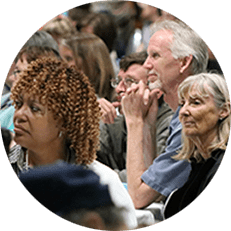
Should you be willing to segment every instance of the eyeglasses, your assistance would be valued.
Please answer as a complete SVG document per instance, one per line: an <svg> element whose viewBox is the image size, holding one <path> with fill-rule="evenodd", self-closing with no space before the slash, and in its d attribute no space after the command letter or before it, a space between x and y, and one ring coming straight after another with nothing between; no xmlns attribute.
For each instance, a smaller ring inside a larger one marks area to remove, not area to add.
<svg viewBox="0 0 231 231"><path fill-rule="evenodd" d="M123 82L126 87L130 87L132 84L133 83L137 84L140 82L131 78L127 78L123 79L121 77L117 76L117 77L111 79L111 86L114 88L116 88L122 80Z"/></svg>

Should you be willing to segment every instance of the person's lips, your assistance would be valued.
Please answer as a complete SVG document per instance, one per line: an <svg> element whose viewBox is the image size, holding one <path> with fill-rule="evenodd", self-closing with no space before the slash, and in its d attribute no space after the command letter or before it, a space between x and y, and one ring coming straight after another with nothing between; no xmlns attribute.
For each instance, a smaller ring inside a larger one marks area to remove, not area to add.
<svg viewBox="0 0 231 231"><path fill-rule="evenodd" d="M14 129L15 134L19 134L28 133L28 132L25 128L20 125L16 125L15 124Z"/></svg>
<svg viewBox="0 0 231 231"><path fill-rule="evenodd" d="M183 121L183 126L186 127L190 127L194 125L194 122L192 121Z"/></svg>

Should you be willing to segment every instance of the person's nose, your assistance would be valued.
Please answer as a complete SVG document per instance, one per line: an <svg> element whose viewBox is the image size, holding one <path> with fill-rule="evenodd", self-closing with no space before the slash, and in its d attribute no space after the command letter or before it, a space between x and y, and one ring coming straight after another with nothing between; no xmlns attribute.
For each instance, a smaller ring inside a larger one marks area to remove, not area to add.
<svg viewBox="0 0 231 231"><path fill-rule="evenodd" d="M115 89L116 93L119 94L123 92L126 92L127 87L125 86L127 85L125 85L123 80L121 80Z"/></svg>
<svg viewBox="0 0 231 231"><path fill-rule="evenodd" d="M147 70L151 70L153 67L152 63L151 62L150 57L148 56L143 65L143 67L147 69Z"/></svg>
<svg viewBox="0 0 231 231"><path fill-rule="evenodd" d="M20 108L16 109L15 108L14 117L14 124L15 122L20 123L25 122L27 117L26 118L27 113L27 109L25 105L21 106Z"/></svg>
<svg viewBox="0 0 231 231"><path fill-rule="evenodd" d="M186 104L185 102L183 106L182 104L180 111L179 112L180 117L188 117L190 113L189 110L187 102Z"/></svg>

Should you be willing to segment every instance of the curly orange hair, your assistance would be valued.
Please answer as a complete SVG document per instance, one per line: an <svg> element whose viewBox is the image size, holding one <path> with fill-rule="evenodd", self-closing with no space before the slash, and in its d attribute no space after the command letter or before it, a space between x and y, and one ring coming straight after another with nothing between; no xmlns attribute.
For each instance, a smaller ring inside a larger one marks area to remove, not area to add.
<svg viewBox="0 0 231 231"><path fill-rule="evenodd" d="M66 137L66 143L68 148L71 152L75 152L76 163L85 165L93 162L96 158L96 153L99 143L99 129L100 111L95 92L86 75L82 72L78 71L73 67L69 68L63 61L53 58L42 58L31 62L26 70L21 75L12 90L12 98L16 107L15 102L23 92L27 92L31 97L38 96L42 105L47 105L48 109L52 112L55 120L59 119L63 122L62 126L62 130Z"/></svg>

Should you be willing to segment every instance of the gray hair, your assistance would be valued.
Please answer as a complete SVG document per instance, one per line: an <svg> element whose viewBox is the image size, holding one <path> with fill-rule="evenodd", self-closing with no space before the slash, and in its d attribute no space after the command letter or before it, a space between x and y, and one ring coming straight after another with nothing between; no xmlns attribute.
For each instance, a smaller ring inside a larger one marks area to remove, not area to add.
<svg viewBox="0 0 231 231"><path fill-rule="evenodd" d="M206 72L206 70L208 62L208 48L204 41L198 36L199 35L184 23L182 21L174 20L162 20L164 21L159 21L153 24L152 28L152 32L153 34L158 31L163 30L170 30L173 34L173 42L170 48L172 52L172 54L175 59L187 57L187 56L192 55L193 59L191 65L191 73L193 74L197 74L202 72Z"/></svg>
<svg viewBox="0 0 231 231"><path fill-rule="evenodd" d="M224 77L218 74L212 73L202 73L192 76L190 76L183 81L178 88L178 97L180 102L184 97L186 93L190 94L191 90L196 88L197 92L200 97L205 97L212 96L215 104L218 109L226 108L230 112L230 100L228 88ZM220 148L225 150L228 141L230 129L230 121L231 117L230 113L227 117L220 120L218 122L219 127L217 137L211 144L208 148L208 151L211 152L216 149ZM190 157L193 157L200 161L201 157L196 148L195 144L188 138L182 134L184 144L182 149L178 155L173 158L180 160L185 159L190 159Z"/></svg>

